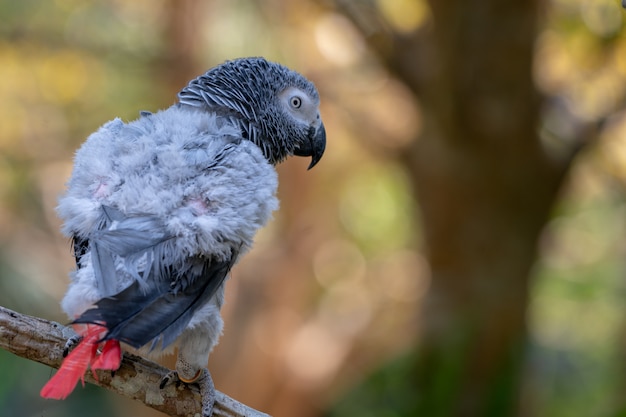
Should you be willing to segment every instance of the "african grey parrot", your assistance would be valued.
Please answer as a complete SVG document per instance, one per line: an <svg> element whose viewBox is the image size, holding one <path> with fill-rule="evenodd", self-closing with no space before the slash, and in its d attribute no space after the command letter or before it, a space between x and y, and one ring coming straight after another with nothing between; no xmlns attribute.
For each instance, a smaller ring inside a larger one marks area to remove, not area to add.
<svg viewBox="0 0 626 417"><path fill-rule="evenodd" d="M108 122L90 136L77 153L67 192L60 198L58 212L64 223L63 232L72 238L77 267L61 305L80 335L67 343L72 349L59 371L43 388L41 394L47 398L66 398L87 369L118 369L121 358L120 342L146 356L160 355L178 349L176 371L164 378L160 387L175 380L200 384L204 417L211 414L214 400L213 383L206 367L208 356L222 332L223 323L220 312L224 297L224 282L231 268L250 247L256 231L266 223L277 206L277 174L273 166L292 155L312 157L309 169L320 160L325 148L325 129L320 117L318 92L312 83L296 72L261 58L243 58L223 63L190 82L178 95L179 103L156 113L142 112L137 120L125 123L118 119Z"/></svg>

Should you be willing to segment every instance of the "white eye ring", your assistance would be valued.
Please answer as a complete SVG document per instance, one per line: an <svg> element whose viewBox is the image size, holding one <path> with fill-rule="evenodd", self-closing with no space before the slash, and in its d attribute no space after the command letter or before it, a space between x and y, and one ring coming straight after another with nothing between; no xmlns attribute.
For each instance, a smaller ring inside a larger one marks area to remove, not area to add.
<svg viewBox="0 0 626 417"><path fill-rule="evenodd" d="M302 99L298 96L292 96L289 101L290 104L292 108L298 109L301 107L302 103Z"/></svg>

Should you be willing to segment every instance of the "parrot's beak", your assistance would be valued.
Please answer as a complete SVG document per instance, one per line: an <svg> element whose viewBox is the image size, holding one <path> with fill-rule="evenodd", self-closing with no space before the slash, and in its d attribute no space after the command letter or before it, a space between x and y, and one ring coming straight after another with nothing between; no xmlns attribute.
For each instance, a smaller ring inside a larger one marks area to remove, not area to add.
<svg viewBox="0 0 626 417"><path fill-rule="evenodd" d="M321 159L325 150L326 142L326 134L324 125L321 122L317 129L311 128L310 132L308 136L308 141L302 144L294 150L294 155L304 157L311 156L311 162L308 168L309 169L313 168Z"/></svg>

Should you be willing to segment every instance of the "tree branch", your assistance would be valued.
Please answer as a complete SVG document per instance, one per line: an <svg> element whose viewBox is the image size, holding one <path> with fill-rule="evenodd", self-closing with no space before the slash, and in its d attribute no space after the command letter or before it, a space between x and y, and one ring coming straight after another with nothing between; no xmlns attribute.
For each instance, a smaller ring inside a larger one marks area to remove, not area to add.
<svg viewBox="0 0 626 417"><path fill-rule="evenodd" d="M130 398L138 400L155 409L171 416L189 417L201 415L200 397L184 385L177 387L171 385L163 389L159 389L159 381L169 370L155 363L138 356L124 353L121 366L113 378L110 372L98 372L98 380L94 379L90 372L85 373L85 381L100 386ZM0 306L0 347L18 356L58 369L62 361L62 351L66 341L73 333L72 329L58 323L39 318L21 314ZM270 417L266 414L248 407L220 392L216 391L216 402L213 415L219 417Z"/></svg>
<svg viewBox="0 0 626 417"><path fill-rule="evenodd" d="M333 0L329 2L344 16L348 19L361 34L375 55L389 72L400 80L418 97L425 93L424 85L432 82L439 68L435 65L437 61L435 56L437 52L428 27L417 28L411 33L402 34L395 31L385 21L375 3L371 1L354 2L347 0Z"/></svg>

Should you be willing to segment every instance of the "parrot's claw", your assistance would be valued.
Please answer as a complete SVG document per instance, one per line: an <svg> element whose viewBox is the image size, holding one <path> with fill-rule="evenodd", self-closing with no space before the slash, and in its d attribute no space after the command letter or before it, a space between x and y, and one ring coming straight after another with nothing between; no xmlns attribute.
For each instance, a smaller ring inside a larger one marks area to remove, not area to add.
<svg viewBox="0 0 626 417"><path fill-rule="evenodd" d="M67 341L64 346L63 353L63 358L67 357L70 352L78 345L83 338L82 336L78 335L72 335Z"/></svg>
<svg viewBox="0 0 626 417"><path fill-rule="evenodd" d="M173 383L177 383L181 381L180 380L176 371L171 371L163 377L160 382L159 387L160 389L164 389L167 386Z"/></svg>
<svg viewBox="0 0 626 417"><path fill-rule="evenodd" d="M198 377L192 382L187 382L181 379L176 371L171 371L161 379L159 386L160 390L173 383L179 383L181 382L186 384L195 392L194 385L198 387L201 398L202 410L202 417L209 417L212 415L216 397L214 384L211 375L207 369L201 369L198 373Z"/></svg>

